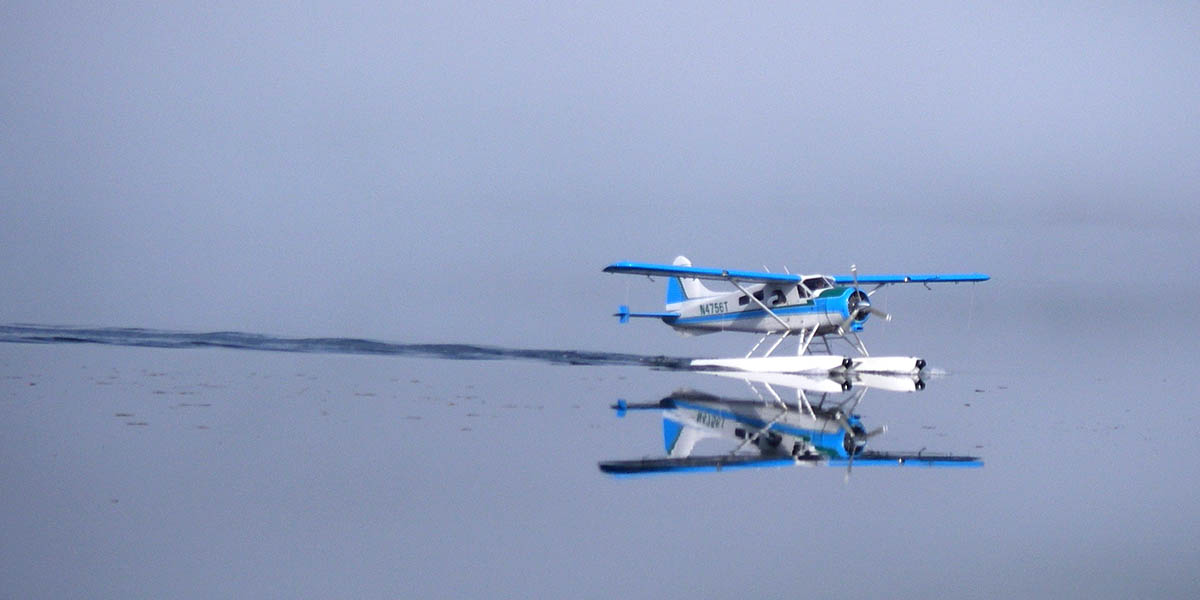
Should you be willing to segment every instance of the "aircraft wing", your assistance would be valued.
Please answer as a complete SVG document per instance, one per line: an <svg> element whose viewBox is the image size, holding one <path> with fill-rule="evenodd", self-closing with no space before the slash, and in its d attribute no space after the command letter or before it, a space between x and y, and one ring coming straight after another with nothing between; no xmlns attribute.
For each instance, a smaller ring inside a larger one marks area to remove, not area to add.
<svg viewBox="0 0 1200 600"><path fill-rule="evenodd" d="M989 281L990 277L982 273L927 273L925 274L895 274L873 275L859 275L857 279L859 284L885 284L908 283L944 283L977 282ZM834 275L833 278L837 284L852 284L855 280L853 275Z"/></svg>
<svg viewBox="0 0 1200 600"><path fill-rule="evenodd" d="M608 273L633 274L652 276L674 276L689 278L727 281L732 279L743 282L779 283L797 283L801 282L801 276L793 274L721 269L674 265L632 262L625 261L612 264L603 270Z"/></svg>
<svg viewBox="0 0 1200 600"><path fill-rule="evenodd" d="M673 276L711 280L769 283L799 283L803 277L795 274L723 269L624 261L609 265L603 271L609 273L632 274L652 276ZM982 282L991 279L988 275L981 273L905 273L897 274L858 275L858 284L939 283ZM839 284L852 284L855 280L853 275L836 275L832 278Z"/></svg>

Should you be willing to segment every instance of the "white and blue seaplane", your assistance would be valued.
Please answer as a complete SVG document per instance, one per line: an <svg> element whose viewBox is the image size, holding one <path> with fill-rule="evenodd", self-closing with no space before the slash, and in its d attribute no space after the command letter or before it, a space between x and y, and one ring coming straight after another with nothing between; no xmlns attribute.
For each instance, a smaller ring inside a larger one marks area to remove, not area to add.
<svg viewBox="0 0 1200 600"><path fill-rule="evenodd" d="M659 312L634 312L623 304L615 314L623 324L631 318L658 318L683 335L699 335L724 331L736 331L762 334L759 340L743 358L693 360L690 366L700 369L723 369L747 372L795 373L837 373L849 370L859 373L903 374L919 372L925 365L924 359L909 356L871 357L858 334L872 315L888 321L892 317L871 304L871 295L891 284L972 283L987 281L990 276L980 273L951 273L859 275L853 265L850 275L807 275L694 267L687 258L679 255L671 265L620 261L605 268L604 272L667 277L666 310ZM786 337L794 334L798 342L797 354L789 356L773 354ZM858 354L850 357L833 353L829 338L844 340ZM736 288L725 292L710 290L701 280L723 281ZM771 336L779 337L757 357L755 353Z"/></svg>
<svg viewBox="0 0 1200 600"><path fill-rule="evenodd" d="M665 457L599 462L600 471L618 476L714 471L730 469L795 466L845 466L847 479L853 466L982 467L979 457L924 452L886 452L867 450L868 441L887 430L883 427L868 431L854 411L861 397L861 391L836 404L827 405L824 401L808 410L793 410L781 403L729 399L683 389L655 403L631 404L622 400L613 406L619 417L632 410L662 410ZM709 438L721 438L735 442L737 447L725 453L698 455L693 452L698 441Z"/></svg>

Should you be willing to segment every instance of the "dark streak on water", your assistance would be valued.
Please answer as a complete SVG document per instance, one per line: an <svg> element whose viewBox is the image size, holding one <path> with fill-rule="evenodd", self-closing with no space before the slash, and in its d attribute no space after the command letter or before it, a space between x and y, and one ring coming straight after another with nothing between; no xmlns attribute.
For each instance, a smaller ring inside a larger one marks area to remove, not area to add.
<svg viewBox="0 0 1200 600"><path fill-rule="evenodd" d="M0 325L0 342L47 344L100 344L124 346L163 348L206 348L211 347L279 352L376 355L434 358L453 360L531 360L554 364L588 365L640 366L662 369L687 369L691 359L674 357L571 350L523 349L465 344L406 344L354 338L290 338L238 332L222 332L200 333L164 331L135 328L89 328L37 325Z"/></svg>

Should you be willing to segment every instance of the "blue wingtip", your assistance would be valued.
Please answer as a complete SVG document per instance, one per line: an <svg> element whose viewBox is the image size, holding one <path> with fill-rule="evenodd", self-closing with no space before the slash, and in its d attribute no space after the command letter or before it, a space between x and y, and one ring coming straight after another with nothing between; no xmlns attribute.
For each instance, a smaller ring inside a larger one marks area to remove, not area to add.
<svg viewBox="0 0 1200 600"><path fill-rule="evenodd" d="M619 322L623 324L628 322L630 318L630 313L628 305L620 305L616 314L619 318Z"/></svg>
<svg viewBox="0 0 1200 600"><path fill-rule="evenodd" d="M625 399L618 399L616 406L616 415L619 419L623 417L627 414L628 405Z"/></svg>

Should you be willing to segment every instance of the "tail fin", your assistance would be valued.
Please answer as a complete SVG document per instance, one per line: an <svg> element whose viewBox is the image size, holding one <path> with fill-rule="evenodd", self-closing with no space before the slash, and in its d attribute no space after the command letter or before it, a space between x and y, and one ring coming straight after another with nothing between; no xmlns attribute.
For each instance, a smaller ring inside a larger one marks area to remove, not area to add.
<svg viewBox="0 0 1200 600"><path fill-rule="evenodd" d="M663 424L664 447L669 457L685 457L690 456L697 442L706 436L705 433L695 428L684 425L664 415Z"/></svg>
<svg viewBox="0 0 1200 600"><path fill-rule="evenodd" d="M712 290L708 289L699 279L689 278L671 277L667 283L666 304L668 305L680 303L690 299L711 296L715 294ZM673 263L676 266L684 266L689 267L693 264L684 256L677 256Z"/></svg>

